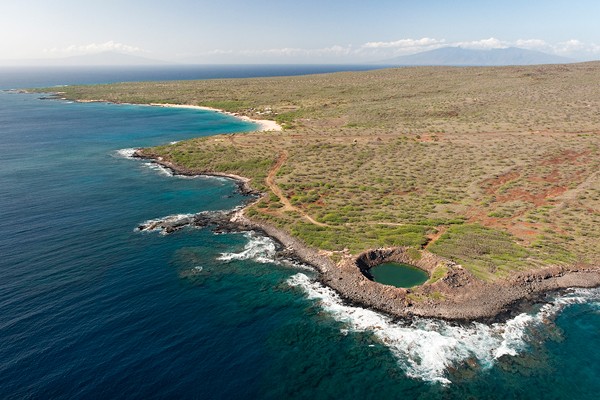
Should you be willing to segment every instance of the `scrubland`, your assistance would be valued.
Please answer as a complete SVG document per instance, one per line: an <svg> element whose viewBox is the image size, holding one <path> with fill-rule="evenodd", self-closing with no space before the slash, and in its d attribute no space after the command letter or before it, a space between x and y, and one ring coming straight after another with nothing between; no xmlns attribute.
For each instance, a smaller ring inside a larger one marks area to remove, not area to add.
<svg viewBox="0 0 600 400"><path fill-rule="evenodd" d="M138 103L171 103L214 107L253 118L277 120L285 129L280 132L260 132L211 136L148 149L147 153L199 172L225 172L249 177L253 187L267 194L245 211L249 217L274 224L328 254L334 260L372 248L388 246L408 246L425 249L458 262L482 279L492 280L514 271L553 265L599 265L600 216L600 63L517 67L418 67L294 77L195 81L131 83L65 87L60 95L70 99Z"/></svg>

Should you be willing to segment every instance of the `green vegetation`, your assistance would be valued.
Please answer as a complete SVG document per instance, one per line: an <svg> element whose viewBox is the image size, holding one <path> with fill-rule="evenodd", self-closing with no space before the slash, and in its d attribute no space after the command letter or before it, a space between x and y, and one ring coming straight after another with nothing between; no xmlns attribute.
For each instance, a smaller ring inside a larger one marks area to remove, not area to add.
<svg viewBox="0 0 600 400"><path fill-rule="evenodd" d="M286 127L285 131L212 136L149 149L152 154L198 172L226 172L250 177L252 186L269 194L248 210L248 215L281 227L316 248L339 252L348 249L353 255L373 247L398 246L425 247L437 230L448 228L427 250L454 259L485 280L504 276L511 271L556 264L599 264L600 212L600 93L597 89L600 62L564 65L480 68L407 68L298 77L121 84L65 87L63 96L70 99L99 99L117 102L150 103L174 103L210 106L261 119L272 118ZM266 181L271 171L271 185Z"/></svg>
<svg viewBox="0 0 600 400"><path fill-rule="evenodd" d="M531 251L514 243L512 238L509 234L474 224L468 225L452 226L434 243L429 247L430 251L453 260L468 268L480 278L487 279L498 273L503 274L513 269L517 269L524 264L523 260L530 256ZM436 275L443 273L436 271Z"/></svg>
<svg viewBox="0 0 600 400"><path fill-rule="evenodd" d="M266 190L263 183L269 168L273 162L273 155L266 152L260 152L250 156L243 154L235 147L225 142L221 139L211 140L211 138L198 138L182 142L179 146L168 145L152 148L148 153L165 158L178 165L184 166L189 169L207 172L218 172L234 174L242 176L251 176L256 178L254 188L258 190Z"/></svg>
<svg viewBox="0 0 600 400"><path fill-rule="evenodd" d="M203 106L217 109L229 112L235 112L240 109L243 109L249 107L249 103L243 101L221 100L216 100L214 101L207 101L203 102Z"/></svg>
<svg viewBox="0 0 600 400"><path fill-rule="evenodd" d="M407 255L411 257L413 260L417 261L421 259L422 257L421 253L415 248L409 248L407 251Z"/></svg>
<svg viewBox="0 0 600 400"><path fill-rule="evenodd" d="M443 278L448 272L448 267L442 264L436 267L432 273L427 283L432 284Z"/></svg>
<svg viewBox="0 0 600 400"><path fill-rule="evenodd" d="M302 116L302 112L298 111L288 111L275 116L275 121L285 129L291 129L295 127L295 122Z"/></svg>
<svg viewBox="0 0 600 400"><path fill-rule="evenodd" d="M413 293L408 293L406 297L411 301L414 303L419 303L428 300L442 301L446 298L443 294L438 291L435 291L431 293L419 293L411 292Z"/></svg>

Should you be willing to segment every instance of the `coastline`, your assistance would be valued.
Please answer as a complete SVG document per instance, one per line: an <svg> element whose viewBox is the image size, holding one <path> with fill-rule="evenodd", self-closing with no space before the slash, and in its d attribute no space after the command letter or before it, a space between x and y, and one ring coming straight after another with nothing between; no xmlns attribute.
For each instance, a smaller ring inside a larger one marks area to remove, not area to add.
<svg viewBox="0 0 600 400"><path fill-rule="evenodd" d="M261 232L280 243L288 254L315 268L322 283L334 290L346 301L387 314L395 318L410 318L414 317L437 318L451 321L466 322L474 321L491 322L504 321L540 302L552 293L571 288L588 288L600 286L600 267L587 268L552 266L535 270L520 272L494 282L485 282L476 278L460 265L424 250L419 251L419 255L416 259L409 249L400 247L370 250L356 256L347 256L336 264L323 252L308 246L282 229L262 221L252 220L243 213L247 206L232 214L230 222L242 230L252 230ZM437 267L445 267L448 271L436 281L431 280L418 287L407 289L380 284L368 279L363 272L373 266L386 261L395 261L408 263L426 271L430 277ZM144 153L144 149L137 149L134 157L150 160L171 170L175 174L194 176L200 175L225 177L235 180L243 194L261 196L265 194L252 188L250 179L238 175L207 171L193 171L174 164L159 157Z"/></svg>
<svg viewBox="0 0 600 400"><path fill-rule="evenodd" d="M174 104L166 103L151 103L148 105L152 106L170 108L182 108L216 112L219 113L235 117L244 121L258 124L260 128L258 131L281 131L284 129L278 123L272 120L261 120L250 118L250 117L229 112L219 109L205 106L183 105Z"/></svg>
<svg viewBox="0 0 600 400"><path fill-rule="evenodd" d="M193 105L185 105L166 103L151 103L147 104L139 103L120 103L112 101L97 99L91 100L74 100L79 103L100 103L123 104L142 106L160 107L167 108L173 108L190 109L214 112L231 116L246 122L257 124L259 129L255 130L257 132L270 131L274 131L278 132L283 130L283 127L273 120L261 119L255 119L235 113L229 112L219 109L210 107ZM58 99L63 99L58 96L62 95L59 91L53 94Z"/></svg>
<svg viewBox="0 0 600 400"><path fill-rule="evenodd" d="M135 158L146 159L156 163L172 171L174 175L193 176L209 176L229 178L235 181L241 193L245 195L261 195L262 193L253 189L250 185L250 179L245 177L234 174L219 172L212 172L208 171L200 173L194 171L174 164L168 161L162 159L162 157L156 157L153 155L145 154L142 149L136 149L131 157Z"/></svg>
<svg viewBox="0 0 600 400"><path fill-rule="evenodd" d="M457 264L422 250L420 260L412 259L405 248L374 249L353 257L346 257L336 265L325 253L310 247L283 230L262 221L250 220L242 210L234 215L231 222L243 230L253 230L260 231L279 242L289 253L318 270L320 281L337 292L346 301L399 318L423 317L465 322L472 321L495 322L503 321L543 301L551 293L575 287L588 288L600 286L600 266L588 268L553 266L515 273L508 277L491 282L482 281ZM436 282L428 282L418 287L407 289L380 284L369 280L358 265L361 257L366 255L378 263L389 261L407 262L424 270L431 276L436 266L443 264L449 271ZM242 176L219 172L190 170L138 149L133 157L148 159L169 169L175 174L191 176L200 175L224 177L235 180L242 194L261 196L265 194L252 188L250 179ZM259 123L261 130L266 130L274 124L281 129L273 120L257 120L209 107L163 103L138 104L113 102L104 100L75 100L79 102L100 102L161 107L195 109L222 113L250 122ZM384 257L379 256L383 253L390 253ZM54 93L58 99L60 93Z"/></svg>

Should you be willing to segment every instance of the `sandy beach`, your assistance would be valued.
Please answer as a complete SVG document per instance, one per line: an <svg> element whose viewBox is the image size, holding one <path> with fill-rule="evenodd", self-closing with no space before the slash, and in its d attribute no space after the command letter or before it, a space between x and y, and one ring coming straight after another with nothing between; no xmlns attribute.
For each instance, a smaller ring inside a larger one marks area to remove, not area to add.
<svg viewBox="0 0 600 400"><path fill-rule="evenodd" d="M272 120L268 120L264 119L262 120L250 118L250 117L229 112L219 109L205 106L187 105L164 103L136 104L132 103L116 103L112 101L99 99L101 100L75 100L80 103L93 103L102 102L120 104L126 104L158 107L191 109L215 112L228 115L247 122L251 122L259 125L259 129L255 131L281 131L284 129L278 123ZM57 92L54 94L56 98L60 98L61 92Z"/></svg>
<svg viewBox="0 0 600 400"><path fill-rule="evenodd" d="M276 122L272 120L261 120L253 119L247 116L243 116L235 113L231 113L220 109L210 107L189 105L183 105L164 103L150 103L150 106L154 106L172 108L183 108L217 112L235 117L244 121L255 123L259 125L258 131L281 131L282 127Z"/></svg>
<svg viewBox="0 0 600 400"><path fill-rule="evenodd" d="M410 258L407 249L399 248L371 249L365 253L346 258L337 263L326 257L316 249L310 247L284 230L264 222L254 220L240 213L235 220L245 228L260 230L281 243L299 258L319 270L321 282L334 290L346 300L397 317L421 316L466 321L478 320L495 322L506 318L536 302L543 302L547 293L568 288L600 286L600 268L593 265L548 265L543 268L519 271L505 277L494 280L481 280L460 265L424 250L419 251L420 256L417 260ZM377 283L367 278L364 271L378 264L389 261L404 262L419 267L432 276L436 268L441 265L447 270L443 275L417 288L403 289ZM136 152L138 157L151 159L179 174L190 175L215 175L229 177L239 182L243 192L259 194L253 189L251 180L235 175L216 173L212 171L187 169L145 149L140 149ZM258 120L208 107L162 103L152 103L148 106L196 109L222 113L260 124L261 130L281 130L280 126L273 121Z"/></svg>

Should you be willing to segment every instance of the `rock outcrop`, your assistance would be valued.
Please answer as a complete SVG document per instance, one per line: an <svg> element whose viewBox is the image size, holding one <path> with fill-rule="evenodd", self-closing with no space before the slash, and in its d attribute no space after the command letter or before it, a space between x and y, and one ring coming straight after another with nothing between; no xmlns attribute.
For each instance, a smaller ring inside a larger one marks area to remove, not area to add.
<svg viewBox="0 0 600 400"><path fill-rule="evenodd" d="M228 212L205 212L180 218L152 221L140 226L140 230L159 229L168 234L187 225L202 227L212 225L216 231L238 231L251 230L260 231L279 242L281 246L279 254L294 258L311 265L317 269L322 282L339 293L345 300L401 318L417 316L469 321L480 320L489 322L507 318L519 312L532 303L542 301L549 292L572 287L600 287L600 267L587 268L551 266L547 268L522 272L491 282L483 282L461 266L449 260L426 251L403 247L376 249L365 252L355 257L347 255L336 265L326 254L309 247L285 231L267 223L246 218L242 210ZM390 261L406 263L424 270L431 276L437 271L439 276L418 287L407 289L381 284L369 279L368 270L378 264ZM200 173L177 166L139 149L133 156L143 158L152 158L154 162L171 169L174 173L194 176ZM251 188L248 179L234 175L208 172L200 174L220 176L235 179L242 193L252 195L261 194Z"/></svg>

